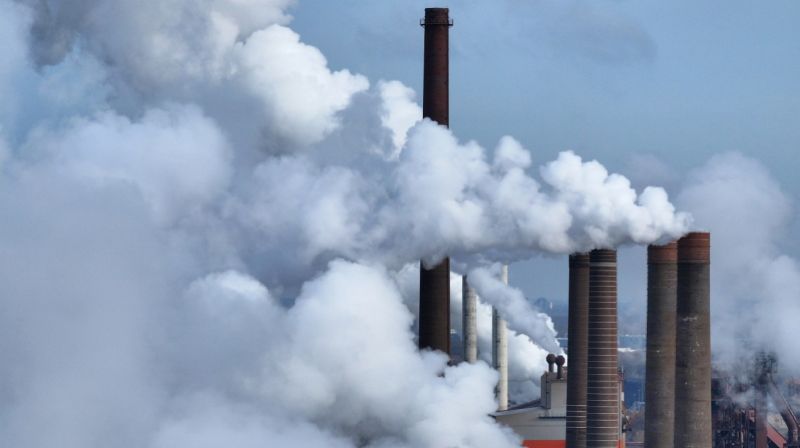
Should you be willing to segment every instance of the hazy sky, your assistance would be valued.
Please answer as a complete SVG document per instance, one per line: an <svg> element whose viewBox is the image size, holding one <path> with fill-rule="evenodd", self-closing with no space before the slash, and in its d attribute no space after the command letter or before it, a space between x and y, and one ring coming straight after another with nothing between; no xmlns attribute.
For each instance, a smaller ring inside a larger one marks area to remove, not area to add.
<svg viewBox="0 0 800 448"><path fill-rule="evenodd" d="M417 24L426 6L449 6L456 25L451 30L451 126L462 139L475 139L491 148L502 135L511 134L532 151L536 162L551 160L560 150L571 149L586 157L596 157L612 170L620 171L638 185L655 182L675 193L687 172L717 153L736 151L761 160L793 198L797 195L800 139L800 44L797 25L800 21L800 3L793 1L756 2L739 0L720 2L602 0L598 1L483 1L397 2L304 0L294 9L294 26L307 42L321 48L333 67L346 67L374 78L398 79L421 92L423 32ZM512 275L528 294L554 296L564 293L566 259L512 267ZM621 296L643 294L644 271L624 272L644 263L642 249L625 255L620 276ZM797 254L797 242L788 242L789 252Z"/></svg>

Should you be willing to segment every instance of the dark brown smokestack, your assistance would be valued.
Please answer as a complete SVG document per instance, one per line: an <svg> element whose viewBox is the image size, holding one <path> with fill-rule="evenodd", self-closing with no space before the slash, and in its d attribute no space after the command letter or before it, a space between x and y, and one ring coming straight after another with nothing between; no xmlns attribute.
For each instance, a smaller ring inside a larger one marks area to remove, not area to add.
<svg viewBox="0 0 800 448"><path fill-rule="evenodd" d="M448 8L426 8L423 24L425 30L424 49L423 116L445 126L449 126L449 30L451 25ZM420 276L419 337L418 341L420 349L431 349L441 351L449 355L450 351L450 321L449 302L450 298L449 275L449 259L445 258L439 265L428 268L421 263Z"/></svg>
<svg viewBox="0 0 800 448"><path fill-rule="evenodd" d="M587 376L589 276L589 254L574 254L569 257L569 288L568 355L569 359L567 385L566 448L587 448L586 441L586 410Z"/></svg>
<svg viewBox="0 0 800 448"><path fill-rule="evenodd" d="M617 275L616 250L593 250L590 255L588 335L587 424L587 446L593 448L617 448L620 438L620 402L618 369L617 314Z"/></svg>
<svg viewBox="0 0 800 448"><path fill-rule="evenodd" d="M645 445L649 448L674 448L675 364L676 337L677 265L678 249L675 242L662 246L648 246L647 323L647 334L645 407Z"/></svg>
<svg viewBox="0 0 800 448"><path fill-rule="evenodd" d="M678 243L677 327L675 414L675 446L688 448L699 447L706 448L712 446L711 386L710 320L710 234L703 232L693 232L680 239Z"/></svg>
<svg viewBox="0 0 800 448"><path fill-rule="evenodd" d="M449 8L426 8L423 25L425 29L424 46L424 73L423 96L423 116L430 119L443 126L449 126L449 27L453 25L449 18Z"/></svg>

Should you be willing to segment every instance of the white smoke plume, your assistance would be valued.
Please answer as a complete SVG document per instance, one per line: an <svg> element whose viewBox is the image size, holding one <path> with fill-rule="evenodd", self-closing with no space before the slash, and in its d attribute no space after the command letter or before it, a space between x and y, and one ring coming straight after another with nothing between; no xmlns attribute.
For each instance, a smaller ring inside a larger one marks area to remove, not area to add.
<svg viewBox="0 0 800 448"><path fill-rule="evenodd" d="M509 397L512 403L524 403L540 397L540 377L546 366L546 357L549 351L536 344L524 331L517 332L512 325L508 330L509 386ZM451 272L450 290L451 294L450 306L451 326L455 333L451 338L452 346L452 354L455 359L461 359L462 311L462 276ZM407 265L395 273L394 277L407 307L418 317L419 293L419 263ZM479 299L477 310L478 352L479 359L488 365L492 365L492 307ZM545 334L542 345L556 347L558 343L554 338L553 323L547 319ZM524 305L524 311L538 317L538 311ZM494 271L490 275L498 275ZM557 352L561 352L560 347Z"/></svg>
<svg viewBox="0 0 800 448"><path fill-rule="evenodd" d="M491 153L428 121L421 122L412 91L394 80L372 84L362 75L330 68L324 55L290 29L289 0L67 0L0 0L0 91L4 99L0 115L0 295L0 446L42 447L306 446L365 447L518 446L516 437L490 420L496 374L484 364L447 367L444 355L415 350L412 307L403 306L403 267L422 258L430 264L450 254L463 272L530 256L532 251L562 252L675 238L688 229L689 216L675 211L661 188L633 191L626 179L568 152L542 167L537 181L529 153L515 140L505 137ZM538 356L553 341L548 319L520 305L518 292L483 283L485 300L501 308L522 335L511 337L511 358Z"/></svg>
<svg viewBox="0 0 800 448"><path fill-rule="evenodd" d="M544 186L524 171L530 164L530 156L514 139L504 137L491 160L477 143L460 144L449 131L426 120L410 129L408 142L397 160L342 166L321 165L309 157L280 158L267 160L257 167L251 188L231 202L230 213L252 233L248 241L259 240L263 251L272 251L289 239L297 244L295 251L280 260L280 266L269 266L272 273L282 269L296 270L338 256L379 262L399 268L411 260L422 259L432 265L448 254L466 263L482 263L486 257L508 261L529 256L532 250L563 253L677 237L688 229L688 215L675 212L663 189L649 188L638 196L624 177L608 173L598 162L585 162L569 151L541 168Z"/></svg>
<svg viewBox="0 0 800 448"><path fill-rule="evenodd" d="M800 373L800 356L797 356L796 344L798 340L797 319L800 314L800 301L797 296L800 286L800 262L786 253L785 246L792 216L791 199L758 161L738 154L727 154L714 157L704 166L693 172L690 180L679 196L679 202L696 217L698 226L712 231L712 343L717 364L732 371L751 368L756 352L763 350L776 351L783 373Z"/></svg>
<svg viewBox="0 0 800 448"><path fill-rule="evenodd" d="M549 353L560 354L563 352L555 339L556 334L553 323L549 316L537 310L526 300L521 291L506 284L502 281L488 269L479 268L469 272L470 283L484 302L498 309L503 317L508 323L509 327L528 336L539 346Z"/></svg>
<svg viewBox="0 0 800 448"><path fill-rule="evenodd" d="M516 322L508 330L508 363L509 385L509 398L512 403L524 403L540 398L540 377L546 366L546 356L552 352L542 347L544 346L554 347L558 342L547 338L542 346L534 342L531 337L524 333L524 329L518 331L514 330ZM479 301L477 309L478 353L479 359L488 364L492 365L492 306ZM524 310L538 316L539 312L533 309ZM552 329L552 321L545 322L546 328ZM543 330L537 329L537 333ZM557 353L562 351L558 348Z"/></svg>

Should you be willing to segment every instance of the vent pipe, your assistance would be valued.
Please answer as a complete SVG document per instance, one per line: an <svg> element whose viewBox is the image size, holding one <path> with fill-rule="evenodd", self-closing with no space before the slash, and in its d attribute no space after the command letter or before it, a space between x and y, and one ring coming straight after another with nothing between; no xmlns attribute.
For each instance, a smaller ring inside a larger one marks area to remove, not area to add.
<svg viewBox="0 0 800 448"><path fill-rule="evenodd" d="M475 290L469 284L467 276L465 274L462 278L462 333L463 357L465 362L472 363L477 362L477 345L478 341L477 334L477 295Z"/></svg>
<svg viewBox="0 0 800 448"><path fill-rule="evenodd" d="M568 345L567 354L569 358L567 386L566 448L587 448L586 441L586 413L587 379L588 323L589 291L589 264L590 260L588 254L574 254L569 257L569 276Z"/></svg>
<svg viewBox="0 0 800 448"><path fill-rule="evenodd" d="M705 232L693 232L678 240L677 337L675 390L675 446L687 448L706 448L712 446L711 379L710 322L710 234Z"/></svg>
<svg viewBox="0 0 800 448"><path fill-rule="evenodd" d="M617 448L620 440L620 400L618 366L617 301L617 254L615 250L601 249L590 252L588 334L587 424L587 446L593 448Z"/></svg>
<svg viewBox="0 0 800 448"><path fill-rule="evenodd" d="M677 286L677 266L678 248L677 243L673 242L662 246L652 245L648 247L647 306L647 333L645 403L645 445L649 448L674 448L675 369Z"/></svg>
<svg viewBox="0 0 800 448"><path fill-rule="evenodd" d="M449 126L449 28L452 24L449 18L448 8L425 8L425 17L421 23L425 30L424 47L423 116L432 120L443 126ZM431 349L450 354L450 319L449 304L450 294L449 279L450 271L448 257L438 264L430 267L421 262L420 271L419 342L419 349Z"/></svg>
<svg viewBox="0 0 800 448"><path fill-rule="evenodd" d="M498 409L500 411L508 409L508 357L507 326L506 322L499 314L498 310L493 307L492 316L493 365L499 374L499 379L496 392L497 393ZM501 269L501 279L504 284L508 285L508 265L503 265Z"/></svg>

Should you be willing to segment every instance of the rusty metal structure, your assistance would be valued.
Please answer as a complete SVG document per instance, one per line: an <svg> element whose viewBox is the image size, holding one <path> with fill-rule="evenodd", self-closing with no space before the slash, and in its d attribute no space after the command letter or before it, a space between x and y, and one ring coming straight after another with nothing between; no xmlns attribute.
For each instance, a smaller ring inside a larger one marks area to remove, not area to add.
<svg viewBox="0 0 800 448"><path fill-rule="evenodd" d="M566 448L587 448L586 441L586 413L587 379L588 325L589 293L589 268L590 258L588 254L574 254L569 257L569 285L568 336L569 376L567 384Z"/></svg>
<svg viewBox="0 0 800 448"><path fill-rule="evenodd" d="M447 8L427 8L421 24L424 28L424 76L423 99L423 116L432 120L443 126L449 126L449 29L452 25ZM420 349L431 349L450 354L450 260L446 258L436 265L430 267L420 264L420 280L419 333L418 344Z"/></svg>
<svg viewBox="0 0 800 448"><path fill-rule="evenodd" d="M677 342L675 376L675 446L689 448L709 448L712 444L710 314L710 234L706 232L691 232L678 241L677 318Z"/></svg>
<svg viewBox="0 0 800 448"><path fill-rule="evenodd" d="M662 246L650 245L647 252L648 269L647 273L647 329L645 403L645 445L649 448L674 448L675 369L677 286L677 265L678 251L677 244L673 242Z"/></svg>
<svg viewBox="0 0 800 448"><path fill-rule="evenodd" d="M620 398L618 368L617 293L617 254L615 250L599 249L591 251L589 258L588 340L587 363L588 367L587 390L587 446L594 448L615 448L619 446L621 425L620 416Z"/></svg>
<svg viewBox="0 0 800 448"><path fill-rule="evenodd" d="M712 394L712 408L714 432L714 448L800 448L800 437L798 420L788 401L777 385L775 374L778 365L775 354L760 353L757 357L751 377L746 384L740 383L718 372L713 379ZM773 424L777 421L768 419L770 399L786 428L778 428ZM742 397L753 397L749 403L742 403Z"/></svg>

